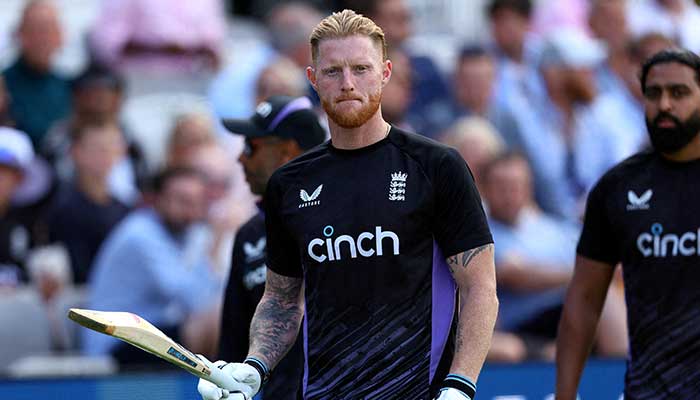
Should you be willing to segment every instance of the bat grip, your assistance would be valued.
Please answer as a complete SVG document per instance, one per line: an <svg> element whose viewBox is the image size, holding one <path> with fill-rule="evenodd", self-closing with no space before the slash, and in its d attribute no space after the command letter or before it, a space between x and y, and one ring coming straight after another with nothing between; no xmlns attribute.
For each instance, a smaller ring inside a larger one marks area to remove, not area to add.
<svg viewBox="0 0 700 400"><path fill-rule="evenodd" d="M200 360L209 368L211 372L209 376L204 376L203 378L230 392L239 392L248 393L252 389L248 385L238 382L230 375L224 372L216 366L200 357Z"/></svg>

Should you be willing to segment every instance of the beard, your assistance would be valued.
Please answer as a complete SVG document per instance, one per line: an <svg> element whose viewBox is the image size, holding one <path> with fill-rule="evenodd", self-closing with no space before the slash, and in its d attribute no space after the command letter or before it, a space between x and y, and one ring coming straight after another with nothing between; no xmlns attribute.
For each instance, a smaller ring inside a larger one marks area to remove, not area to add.
<svg viewBox="0 0 700 400"><path fill-rule="evenodd" d="M376 113L380 106L381 102L381 90L369 95L369 101L356 111L350 112L341 111L337 109L337 103L332 103L325 99L321 100L322 106L330 119L340 127L348 129L360 127L364 124Z"/></svg>
<svg viewBox="0 0 700 400"><path fill-rule="evenodd" d="M700 131L700 111L695 111L683 122L676 117L666 112L661 112L652 120L646 119L646 123L652 146L658 151L665 153L673 153L682 149L696 137ZM675 126L671 128L662 128L658 126L660 119L669 119L673 121Z"/></svg>

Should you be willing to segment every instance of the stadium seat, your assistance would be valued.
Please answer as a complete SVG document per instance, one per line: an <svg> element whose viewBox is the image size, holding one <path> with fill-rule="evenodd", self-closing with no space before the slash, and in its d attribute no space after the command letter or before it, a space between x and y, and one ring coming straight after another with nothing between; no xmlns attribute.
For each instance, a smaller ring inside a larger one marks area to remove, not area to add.
<svg viewBox="0 0 700 400"><path fill-rule="evenodd" d="M14 291L0 293L0 347L0 373L4 373L9 364L24 356L49 354L51 350L51 336L50 323L44 305L37 292L31 288L21 288Z"/></svg>

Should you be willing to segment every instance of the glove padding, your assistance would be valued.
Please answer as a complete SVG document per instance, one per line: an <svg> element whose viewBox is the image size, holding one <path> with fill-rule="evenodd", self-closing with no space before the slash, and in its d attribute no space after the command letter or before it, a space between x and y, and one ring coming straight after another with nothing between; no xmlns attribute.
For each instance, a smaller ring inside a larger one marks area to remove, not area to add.
<svg viewBox="0 0 700 400"><path fill-rule="evenodd" d="M230 374L242 387L238 391L234 392L219 387L213 383L200 378L197 387L197 389L203 400L250 400L257 394L260 389L261 383L260 373L253 367L247 364L241 363L227 363L224 361L220 360L213 363L214 366L221 369L224 373ZM205 358L200 355L199 357Z"/></svg>
<svg viewBox="0 0 700 400"><path fill-rule="evenodd" d="M440 391L435 399L436 400L471 400L473 399L463 392L453 388L445 388Z"/></svg>

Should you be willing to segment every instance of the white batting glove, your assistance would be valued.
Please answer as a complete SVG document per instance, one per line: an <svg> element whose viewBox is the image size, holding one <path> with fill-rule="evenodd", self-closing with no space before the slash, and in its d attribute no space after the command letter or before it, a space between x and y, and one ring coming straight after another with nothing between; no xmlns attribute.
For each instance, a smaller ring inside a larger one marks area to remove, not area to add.
<svg viewBox="0 0 700 400"><path fill-rule="evenodd" d="M203 400L214 400L229 399L229 391L225 389L219 387L213 383L206 380L200 378L198 382L197 389L201 396ZM226 365L226 361L220 360L212 364L216 367L220 367ZM201 354L198 356L204 358Z"/></svg>
<svg viewBox="0 0 700 400"><path fill-rule="evenodd" d="M243 363L227 363L224 361L220 360L213 363L214 367L219 369L224 373L229 375L239 384L235 391L230 391L204 379L199 379L197 389L203 400L250 400L257 394L261 386L261 373L251 365ZM197 355L201 358L206 359L203 355Z"/></svg>
<svg viewBox="0 0 700 400"><path fill-rule="evenodd" d="M234 380L244 385L245 388L241 389L244 395L246 400L253 398L257 394L261 387L262 381L261 373L254 367L246 363L228 363L222 369L222 371L232 376Z"/></svg>
<svg viewBox="0 0 700 400"><path fill-rule="evenodd" d="M452 388L447 388L441 390L435 400L473 400L468 395L456 389Z"/></svg>

